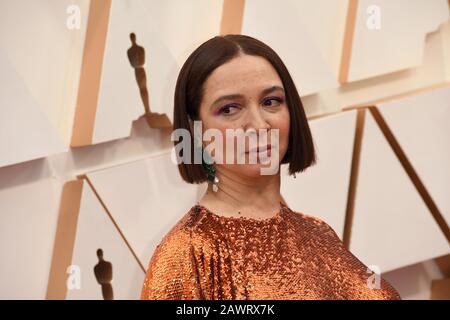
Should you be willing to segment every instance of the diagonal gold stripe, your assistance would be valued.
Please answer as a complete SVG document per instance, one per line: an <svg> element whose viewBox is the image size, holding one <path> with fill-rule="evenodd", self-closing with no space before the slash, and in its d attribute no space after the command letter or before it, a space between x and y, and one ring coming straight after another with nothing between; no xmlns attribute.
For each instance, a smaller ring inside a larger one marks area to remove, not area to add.
<svg viewBox="0 0 450 320"><path fill-rule="evenodd" d="M348 77L351 60L352 49L353 45L353 41L357 16L358 0L349 0L348 5L345 31L344 35L342 52L341 57L341 63L340 67L339 80L341 84L348 82Z"/></svg>
<svg viewBox="0 0 450 320"><path fill-rule="evenodd" d="M220 35L233 34L241 34L242 30L243 19L244 13L245 0L224 0L223 3L222 17L220 31Z"/></svg>
<svg viewBox="0 0 450 320"><path fill-rule="evenodd" d="M349 249L350 245L351 232L354 215L354 209L355 203L360 160L362 142L364 129L366 109L362 108L357 110L356 121L356 125L354 139L353 153L352 158L350 178L347 197L347 202L345 219L343 235L343 242L346 248Z"/></svg>
<svg viewBox="0 0 450 320"><path fill-rule="evenodd" d="M434 260L441 272L444 277L450 278L450 254L448 254L435 258Z"/></svg>
<svg viewBox="0 0 450 320"><path fill-rule="evenodd" d="M82 180L68 181L64 185L61 197L59 212L52 257L46 295L46 299L53 300L61 300L66 299L67 292L67 288L66 284L67 278L66 268L72 263L72 259L75 242L83 184Z"/></svg>
<svg viewBox="0 0 450 320"><path fill-rule="evenodd" d="M409 160L386 122L380 112L376 107L372 106L369 109L375 120L395 154L423 200L428 208L433 217L449 242L450 244L450 229L431 196L419 177L414 168Z"/></svg>
<svg viewBox="0 0 450 320"><path fill-rule="evenodd" d="M83 146L92 144L97 107L105 48L108 29L111 0L105 0L97 1L93 0L90 4L83 57L78 90L77 102L74 119L71 142L71 147Z"/></svg>
<svg viewBox="0 0 450 320"><path fill-rule="evenodd" d="M81 179L85 179L94 193L99 202L119 233L125 243L131 252L137 262L144 273L146 273L146 271L144 267L133 249L122 231L116 222L112 215L110 211L92 183L90 179L85 175L82 175L78 177Z"/></svg>

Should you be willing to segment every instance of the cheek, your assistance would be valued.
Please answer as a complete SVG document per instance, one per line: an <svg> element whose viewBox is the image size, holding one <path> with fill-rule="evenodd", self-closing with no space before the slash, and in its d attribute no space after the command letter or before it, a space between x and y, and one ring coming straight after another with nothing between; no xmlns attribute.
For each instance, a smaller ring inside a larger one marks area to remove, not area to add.
<svg viewBox="0 0 450 320"><path fill-rule="evenodd" d="M203 126L203 134L206 130L211 129L210 132L211 134L212 132L214 137L206 141L205 137L203 137L203 143L205 147L209 146L210 150L214 149L213 153L216 156L221 153L223 161L225 161L226 149L226 129L233 129L225 125L219 121L206 121L202 124ZM236 144L236 141L233 142ZM219 141L215 140L218 139ZM222 146L222 148L219 147Z"/></svg>
<svg viewBox="0 0 450 320"><path fill-rule="evenodd" d="M271 115L270 121L271 127L279 130L279 142L280 152L284 153L287 149L289 141L290 121L290 115L287 107L284 111L277 114ZM223 159L225 162L225 156L227 151L226 146L226 129L236 129L241 128L238 123L230 123L211 116L208 116L203 119L202 124L203 133L210 128L220 131L222 140L222 147L221 151L218 144L215 145L219 148L213 153L222 152ZM237 138L233 138L234 152L236 158L237 150ZM205 147L213 141L204 141ZM247 139L245 143L249 143Z"/></svg>
<svg viewBox="0 0 450 320"><path fill-rule="evenodd" d="M272 128L276 128L279 129L279 139L280 147L285 148L287 148L289 138L290 124L290 118L289 113L287 110L286 113L284 113L278 117L274 120Z"/></svg>

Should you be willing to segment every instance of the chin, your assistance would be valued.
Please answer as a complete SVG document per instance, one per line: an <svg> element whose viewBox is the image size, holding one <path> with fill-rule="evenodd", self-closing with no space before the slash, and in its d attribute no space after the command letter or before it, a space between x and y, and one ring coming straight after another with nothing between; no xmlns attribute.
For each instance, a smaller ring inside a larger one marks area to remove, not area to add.
<svg viewBox="0 0 450 320"><path fill-rule="evenodd" d="M237 174L247 177L252 178L257 178L261 176L262 169L270 167L270 164L261 164L257 163L259 164L240 164L234 165L233 171Z"/></svg>

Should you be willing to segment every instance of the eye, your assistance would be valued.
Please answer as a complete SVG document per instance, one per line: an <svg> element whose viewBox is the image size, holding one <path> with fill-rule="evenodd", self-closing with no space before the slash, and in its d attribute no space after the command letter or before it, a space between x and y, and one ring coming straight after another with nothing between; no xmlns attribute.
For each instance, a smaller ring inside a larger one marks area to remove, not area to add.
<svg viewBox="0 0 450 320"><path fill-rule="evenodd" d="M218 112L218 114L230 115L235 113L236 111L237 113L238 106L234 105L228 105L221 107Z"/></svg>
<svg viewBox="0 0 450 320"><path fill-rule="evenodd" d="M265 106L274 107L278 106L284 102L284 99L279 97L272 97L268 98L263 101L263 105Z"/></svg>

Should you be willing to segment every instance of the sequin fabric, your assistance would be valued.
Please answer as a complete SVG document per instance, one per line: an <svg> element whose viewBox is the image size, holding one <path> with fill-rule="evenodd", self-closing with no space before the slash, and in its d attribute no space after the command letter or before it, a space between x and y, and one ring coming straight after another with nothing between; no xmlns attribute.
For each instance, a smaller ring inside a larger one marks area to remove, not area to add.
<svg viewBox="0 0 450 320"><path fill-rule="evenodd" d="M156 248L149 263L141 294L141 299L211 300L306 299L401 299L396 290L384 279L380 277L378 289L376 277L359 259L346 249L334 230L326 223L318 218L291 210L287 205L280 203L280 209L274 216L264 219L241 217L227 217L214 213L197 202L164 237Z"/></svg>

